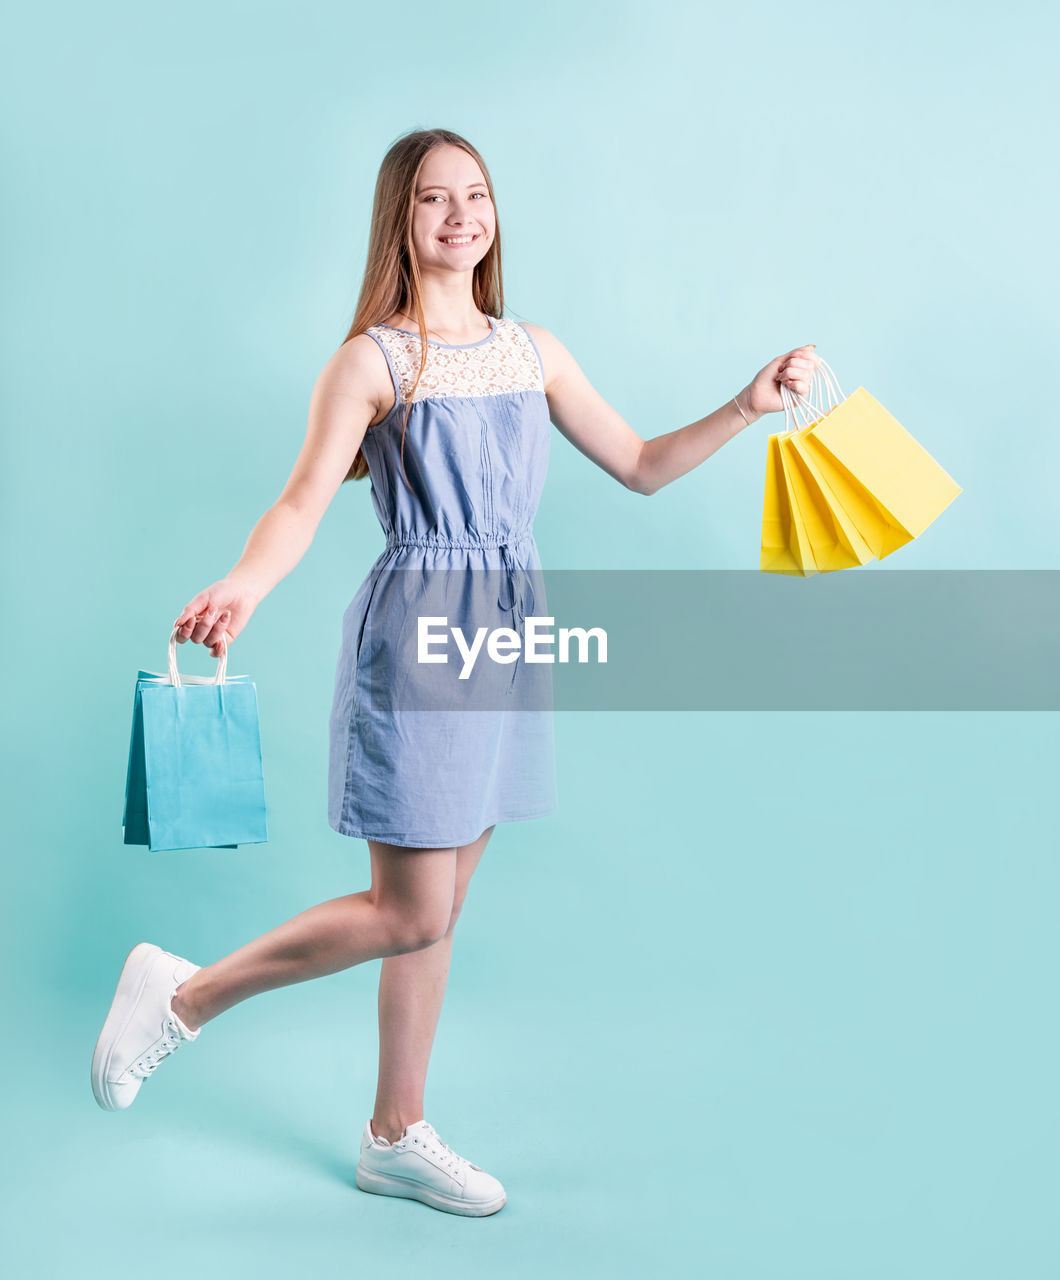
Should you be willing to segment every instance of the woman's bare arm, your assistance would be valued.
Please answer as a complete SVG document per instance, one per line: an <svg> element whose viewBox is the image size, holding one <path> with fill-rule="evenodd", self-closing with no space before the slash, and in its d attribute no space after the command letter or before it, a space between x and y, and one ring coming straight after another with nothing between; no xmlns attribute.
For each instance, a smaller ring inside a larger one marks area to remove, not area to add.
<svg viewBox="0 0 1060 1280"><path fill-rule="evenodd" d="M674 431L644 440L597 391L560 341L545 329L529 323L526 327L539 347L545 372L545 389L553 424L585 455L632 491L648 495L695 468L742 429L766 413L782 408L777 381L782 380L802 395L809 394L809 375L817 359L809 348L800 348L770 362L738 395L743 414L732 400L707 416Z"/></svg>
<svg viewBox="0 0 1060 1280"><path fill-rule="evenodd" d="M205 643L218 657L221 638L230 644L241 631L258 603L297 565L312 542L321 519L347 474L371 422L376 419L394 394L384 355L372 338L359 334L339 348L321 372L312 392L306 438L281 494L255 525L239 560L226 576L191 598L175 621L179 642Z"/></svg>

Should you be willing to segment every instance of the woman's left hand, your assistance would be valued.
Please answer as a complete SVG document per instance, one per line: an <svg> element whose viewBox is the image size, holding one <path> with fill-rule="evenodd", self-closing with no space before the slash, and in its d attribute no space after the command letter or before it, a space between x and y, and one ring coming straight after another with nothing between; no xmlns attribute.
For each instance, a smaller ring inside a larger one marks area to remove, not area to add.
<svg viewBox="0 0 1060 1280"><path fill-rule="evenodd" d="M783 410L784 406L780 391L780 384L785 383L794 394L808 398L812 373L820 362L814 351L815 344L809 344L778 357L765 366L739 395L739 402L744 408L759 415Z"/></svg>

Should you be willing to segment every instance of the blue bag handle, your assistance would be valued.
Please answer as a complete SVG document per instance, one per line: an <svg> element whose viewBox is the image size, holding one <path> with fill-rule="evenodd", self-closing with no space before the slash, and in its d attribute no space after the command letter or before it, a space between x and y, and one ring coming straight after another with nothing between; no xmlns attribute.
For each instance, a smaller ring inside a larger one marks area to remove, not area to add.
<svg viewBox="0 0 1060 1280"><path fill-rule="evenodd" d="M183 682L177 667L177 641L178 629L174 627L169 640L168 660L169 680L171 684L177 687L181 687ZM212 681L195 680L194 683L212 683L223 686L227 669L228 644L222 638L221 645L221 652L216 673Z"/></svg>

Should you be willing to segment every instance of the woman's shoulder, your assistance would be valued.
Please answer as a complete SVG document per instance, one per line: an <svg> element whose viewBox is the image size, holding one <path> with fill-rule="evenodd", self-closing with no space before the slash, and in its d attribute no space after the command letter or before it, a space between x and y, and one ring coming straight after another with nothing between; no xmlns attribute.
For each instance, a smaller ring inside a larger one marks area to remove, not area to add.
<svg viewBox="0 0 1060 1280"><path fill-rule="evenodd" d="M550 331L539 324L522 321L516 321L530 337L540 357L546 392L554 381L571 362L571 356L561 341Z"/></svg>
<svg viewBox="0 0 1060 1280"><path fill-rule="evenodd" d="M348 339L332 354L320 374L319 383L330 393L368 399L380 406L388 399L392 403L394 398L391 378L386 356L379 344L369 332L362 332Z"/></svg>
<svg viewBox="0 0 1060 1280"><path fill-rule="evenodd" d="M515 321L531 338L539 347L546 347L551 351L558 353L565 351L563 345L553 333L539 324L523 321Z"/></svg>
<svg viewBox="0 0 1060 1280"><path fill-rule="evenodd" d="M546 339L550 336L547 330L540 325L520 320L512 322L517 324L533 337L535 341L542 339Z"/></svg>

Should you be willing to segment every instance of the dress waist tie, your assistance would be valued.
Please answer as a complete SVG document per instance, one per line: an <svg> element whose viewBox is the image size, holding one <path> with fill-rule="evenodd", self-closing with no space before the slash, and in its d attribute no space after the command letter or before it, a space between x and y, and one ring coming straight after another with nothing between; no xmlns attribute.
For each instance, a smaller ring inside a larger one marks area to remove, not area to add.
<svg viewBox="0 0 1060 1280"><path fill-rule="evenodd" d="M512 609L513 629L522 636L520 624L534 607L534 594L532 580L525 567L519 565L507 541L499 544L506 573L506 581L502 583L501 591L498 597L498 605L503 610ZM516 660L512 664L512 677L506 692L510 694L514 685L521 655L517 653ZM518 589L517 578L521 578L526 588L525 592ZM503 598L504 594L506 585L510 599L507 604ZM530 604L525 603L528 594Z"/></svg>

